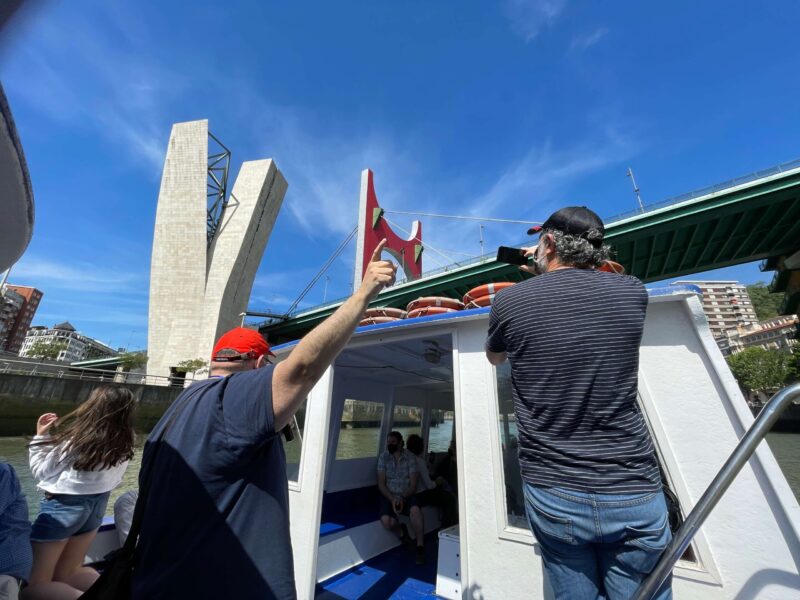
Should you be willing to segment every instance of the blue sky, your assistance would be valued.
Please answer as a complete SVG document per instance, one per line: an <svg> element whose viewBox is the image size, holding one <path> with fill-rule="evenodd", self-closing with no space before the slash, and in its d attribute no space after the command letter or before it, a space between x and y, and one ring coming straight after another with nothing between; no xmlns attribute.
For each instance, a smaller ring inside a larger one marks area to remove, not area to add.
<svg viewBox="0 0 800 600"><path fill-rule="evenodd" d="M796 2L579 2L568 0L353 2L162 2L44 2L9 25L0 50L0 76L11 104L29 164L36 201L36 230L28 251L12 272L11 281L38 287L46 293L35 322L49 324L68 319L84 333L117 346L145 347L152 231L164 152L172 122L209 118L211 130L233 151L233 175L243 160L274 157L290 185L249 302L251 310L284 310L355 224L361 169L373 168L379 200L385 208L541 220L562 204L586 203L606 218L636 207L625 169L632 165L646 203L655 201L800 157L796 31L800 8ZM425 219L423 239L455 260L480 251L478 227L474 222ZM349 294L354 251L352 244L328 274L328 300ZM486 248L522 241L523 225L486 225ZM750 265L702 275L753 282L770 278ZM309 306L323 301L325 279L305 299ZM440 267L447 259L428 250L425 270ZM397 215L391 219L407 229L412 218Z"/></svg>

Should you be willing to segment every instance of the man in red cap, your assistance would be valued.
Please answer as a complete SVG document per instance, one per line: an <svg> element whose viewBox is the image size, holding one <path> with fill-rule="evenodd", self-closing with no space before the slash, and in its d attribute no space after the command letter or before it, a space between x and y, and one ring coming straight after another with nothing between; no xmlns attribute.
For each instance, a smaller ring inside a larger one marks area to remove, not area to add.
<svg viewBox="0 0 800 600"><path fill-rule="evenodd" d="M278 433L289 424L304 399L350 338L370 301L385 287L394 284L397 266L380 258L385 239L374 252L359 289L327 320L305 336L286 359L275 366L269 363L270 347L258 332L238 327L220 337L211 354L211 377L186 389L173 403L151 433L144 451L139 480L143 508L132 585L134 599L296 599L289 525L288 490L284 450Z"/></svg>

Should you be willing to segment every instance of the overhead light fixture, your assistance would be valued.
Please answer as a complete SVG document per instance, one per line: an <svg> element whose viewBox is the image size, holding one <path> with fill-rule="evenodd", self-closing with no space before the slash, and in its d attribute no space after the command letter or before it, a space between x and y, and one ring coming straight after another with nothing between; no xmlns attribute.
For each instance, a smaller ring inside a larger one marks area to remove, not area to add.
<svg viewBox="0 0 800 600"><path fill-rule="evenodd" d="M429 364L440 364L442 353L438 343L434 340L423 340L423 344L427 344L423 352L423 357Z"/></svg>

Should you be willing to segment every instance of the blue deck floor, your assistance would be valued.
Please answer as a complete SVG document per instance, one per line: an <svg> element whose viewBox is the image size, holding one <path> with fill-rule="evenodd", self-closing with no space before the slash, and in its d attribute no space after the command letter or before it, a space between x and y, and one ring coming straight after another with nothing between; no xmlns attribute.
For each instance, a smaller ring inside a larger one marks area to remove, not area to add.
<svg viewBox="0 0 800 600"><path fill-rule="evenodd" d="M316 600L410 600L438 598L435 594L438 548L438 533L434 532L426 535L426 561L424 565L416 565L414 549L403 546L394 548L356 567L329 579L316 586Z"/></svg>

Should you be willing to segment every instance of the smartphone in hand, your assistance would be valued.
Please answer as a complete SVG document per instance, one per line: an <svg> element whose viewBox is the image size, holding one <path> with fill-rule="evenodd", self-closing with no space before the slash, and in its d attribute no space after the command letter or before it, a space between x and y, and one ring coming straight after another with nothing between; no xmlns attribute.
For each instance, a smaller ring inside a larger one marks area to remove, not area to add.
<svg viewBox="0 0 800 600"><path fill-rule="evenodd" d="M496 261L519 266L528 264L528 259L525 255L525 251L524 249L501 246L498 248Z"/></svg>

